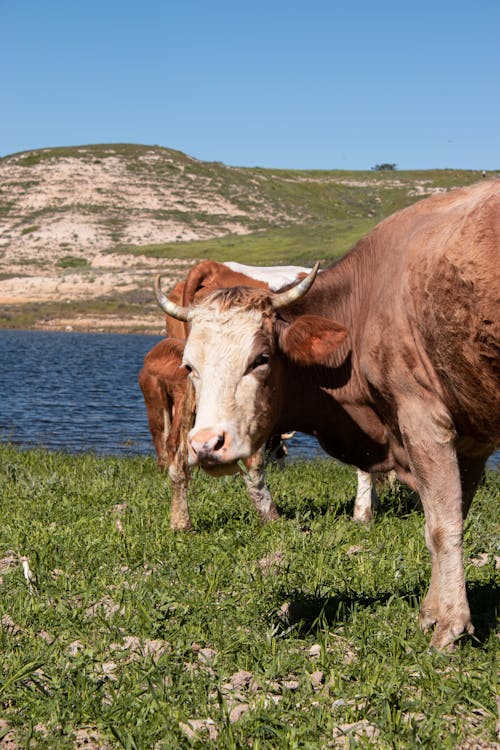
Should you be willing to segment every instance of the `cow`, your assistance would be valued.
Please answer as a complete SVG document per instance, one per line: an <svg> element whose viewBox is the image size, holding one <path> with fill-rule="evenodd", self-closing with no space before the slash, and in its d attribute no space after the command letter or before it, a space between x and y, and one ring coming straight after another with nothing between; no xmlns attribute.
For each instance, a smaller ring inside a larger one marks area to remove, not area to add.
<svg viewBox="0 0 500 750"><path fill-rule="evenodd" d="M186 437L194 415L192 394L186 371L182 366L182 356L185 341L189 328L185 323L167 315L165 322L168 337L154 346L144 359L144 365L139 374L139 382L145 402L149 427L160 470L168 469L172 485L170 525L173 531L189 531L192 527L187 500L187 491L189 479ZM202 261L191 269L186 279L178 282L169 295L170 301L187 304L215 289L244 284L248 287L277 289L294 279L306 276L310 269L295 266L258 268L232 263L223 264L213 261ZM266 483L264 474L265 452L262 447L252 456L245 459L242 474L248 493L263 522L276 519L279 515ZM268 443L268 450L279 457L286 455L286 448L283 441L292 435L274 436ZM366 503L364 493L361 501L364 514Z"/></svg>
<svg viewBox="0 0 500 750"><path fill-rule="evenodd" d="M187 440L191 465L232 467L237 460L253 454L270 434L293 428L315 436L330 455L370 472L396 471L398 477L419 494L425 516L425 540L432 560L430 586L421 606L420 623L425 630L435 627L430 644L440 649L452 648L457 638L474 632L466 592L463 558L463 524L489 455L500 445L500 327L498 309L500 298L500 180L479 183L427 198L387 218L354 245L351 251L316 277L318 263L306 279L282 292L240 288L216 291L192 307L170 306L161 291L161 278L155 280L157 300L165 311L191 324L182 360L195 390L196 420Z"/></svg>
<svg viewBox="0 0 500 750"><path fill-rule="evenodd" d="M166 314L165 325L168 337L154 346L144 359L144 365L139 374L139 382L145 402L149 427L159 468L168 470L172 485L170 524L172 530L186 531L192 528L187 499L189 472L186 460L187 452L186 435L194 414L192 396L187 390L191 384L182 365L184 343L189 330L188 324ZM277 290L294 279L307 276L311 269L296 266L254 267L234 262L220 263L213 261L202 261L192 268L185 279L177 283L169 295L169 300L177 304L187 305L216 289L239 285ZM242 474L248 493L256 508L262 521L275 520L279 515L264 478L264 453L262 448L246 461L246 468ZM358 470L357 493L354 505L353 521L368 523L379 504L374 481L370 475ZM280 457L287 454L283 442L275 435L273 441L268 443L268 449Z"/></svg>

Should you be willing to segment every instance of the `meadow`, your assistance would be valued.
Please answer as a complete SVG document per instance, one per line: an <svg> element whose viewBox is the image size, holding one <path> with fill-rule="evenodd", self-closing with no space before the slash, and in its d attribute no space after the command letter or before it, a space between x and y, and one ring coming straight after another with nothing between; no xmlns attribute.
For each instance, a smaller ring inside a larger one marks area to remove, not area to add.
<svg viewBox="0 0 500 750"><path fill-rule="evenodd" d="M150 458L102 458L89 454L76 456L4 446L0 446L0 652L0 748L169 750L174 748L263 749L372 748L492 749L496 745L498 636L495 632L499 579L499 531L496 509L500 493L500 472L489 472L475 499L465 530L466 575L476 634L448 655L429 650L429 638L417 626L418 607L429 580L430 566L423 536L423 517L402 486L382 488L382 510L369 528L351 522L355 482L354 470L330 460L269 466L268 481L282 518L261 527L239 477L214 480L196 473L189 496L195 533L175 534L169 530L169 486Z"/></svg>

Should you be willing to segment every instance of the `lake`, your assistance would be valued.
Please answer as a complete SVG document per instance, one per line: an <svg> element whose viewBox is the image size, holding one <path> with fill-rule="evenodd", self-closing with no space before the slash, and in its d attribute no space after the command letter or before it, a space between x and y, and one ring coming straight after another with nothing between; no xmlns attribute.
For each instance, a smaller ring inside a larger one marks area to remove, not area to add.
<svg viewBox="0 0 500 750"><path fill-rule="evenodd" d="M75 453L91 451L103 455L154 455L143 398L137 380L145 354L162 338L158 336L32 331L0 330L0 440L24 447L38 446ZM314 439L304 435L297 435L290 443L290 453L296 458L312 458L323 453Z"/></svg>
<svg viewBox="0 0 500 750"><path fill-rule="evenodd" d="M0 330L0 440L27 448L37 446L74 453L91 451L103 455L154 455L143 398L137 380L145 355L162 337L156 336L33 331ZM314 438L298 433L288 444L290 458L311 458L325 455ZM490 459L489 466L500 465L500 451Z"/></svg>

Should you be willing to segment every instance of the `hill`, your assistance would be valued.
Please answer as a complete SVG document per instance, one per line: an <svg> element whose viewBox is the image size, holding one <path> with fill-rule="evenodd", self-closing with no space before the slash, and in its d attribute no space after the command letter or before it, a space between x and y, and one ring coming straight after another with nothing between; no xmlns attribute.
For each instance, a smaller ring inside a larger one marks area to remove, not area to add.
<svg viewBox="0 0 500 750"><path fill-rule="evenodd" d="M138 330L160 331L162 322L151 293L152 278L158 270L166 275L166 287L173 285L196 258L232 259L254 264L309 263L318 258L328 261L344 253L362 235L385 216L429 194L477 181L481 172L449 170L409 172L302 171L232 167L216 162L202 162L175 150L154 146L110 144L22 152L0 159L0 326Z"/></svg>

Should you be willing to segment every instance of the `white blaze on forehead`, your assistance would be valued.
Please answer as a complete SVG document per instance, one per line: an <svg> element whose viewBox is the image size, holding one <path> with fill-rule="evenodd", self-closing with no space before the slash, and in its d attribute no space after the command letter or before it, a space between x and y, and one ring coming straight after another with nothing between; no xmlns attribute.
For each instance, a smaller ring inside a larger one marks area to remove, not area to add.
<svg viewBox="0 0 500 750"><path fill-rule="evenodd" d="M195 307L184 355L184 362L192 367L197 373L193 380L196 391L196 420L193 432L209 429L219 433L230 433L232 447L240 455L250 454L248 429L254 419L255 402L259 384L256 378L251 375L245 375L254 346L255 336L261 327L262 315L256 310L232 309L220 312L215 305L202 305Z"/></svg>
<svg viewBox="0 0 500 750"><path fill-rule="evenodd" d="M224 265L233 271L239 273L244 274L255 280L267 283L269 287L273 292L281 289L285 286L292 283L297 280L299 274L309 274L312 269L298 266L280 266L258 267L250 266L234 262L225 262Z"/></svg>

